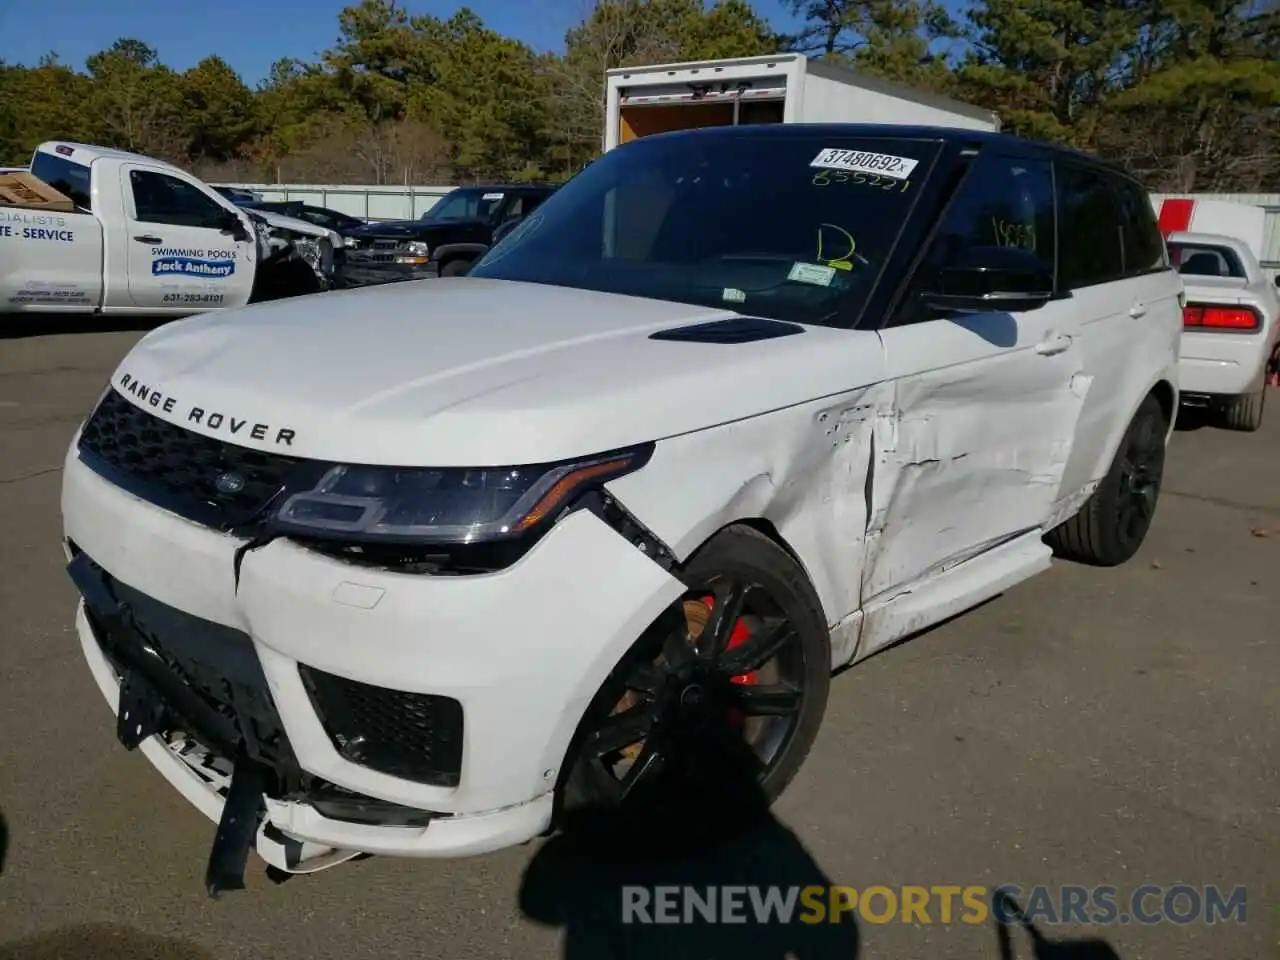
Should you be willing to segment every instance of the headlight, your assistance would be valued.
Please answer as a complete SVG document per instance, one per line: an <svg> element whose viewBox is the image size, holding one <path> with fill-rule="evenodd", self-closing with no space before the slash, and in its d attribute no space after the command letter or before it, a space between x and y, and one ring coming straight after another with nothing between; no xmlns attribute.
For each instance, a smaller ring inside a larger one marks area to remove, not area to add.
<svg viewBox="0 0 1280 960"><path fill-rule="evenodd" d="M406 246L408 253L413 256L425 258L429 256L430 251L427 243L420 241L411 241Z"/></svg>
<svg viewBox="0 0 1280 960"><path fill-rule="evenodd" d="M651 445L564 463L536 466L467 468L404 468L344 465L330 467L313 488L287 496L273 519L273 525L282 532L370 541L468 543L517 537L552 519L581 491L643 467L653 450Z"/></svg>

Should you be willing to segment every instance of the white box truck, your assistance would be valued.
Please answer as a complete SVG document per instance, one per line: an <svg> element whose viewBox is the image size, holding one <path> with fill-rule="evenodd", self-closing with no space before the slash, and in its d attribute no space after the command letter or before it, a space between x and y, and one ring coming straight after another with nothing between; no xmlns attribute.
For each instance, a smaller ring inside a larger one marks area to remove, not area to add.
<svg viewBox="0 0 1280 960"><path fill-rule="evenodd" d="M788 53L767 56L618 68L607 71L604 151L641 136L696 127L762 123L836 123L847 122L924 124L992 131L1001 129L995 112L899 84L869 77L832 63L809 59L802 54Z"/></svg>

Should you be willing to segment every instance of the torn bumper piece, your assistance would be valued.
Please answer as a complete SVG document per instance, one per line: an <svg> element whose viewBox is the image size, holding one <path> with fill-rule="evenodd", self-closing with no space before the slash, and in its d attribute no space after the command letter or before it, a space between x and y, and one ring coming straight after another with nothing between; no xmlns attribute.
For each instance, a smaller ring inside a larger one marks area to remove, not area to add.
<svg viewBox="0 0 1280 960"><path fill-rule="evenodd" d="M117 705L117 737L127 749L140 749L173 786L217 824L206 873L206 887L211 895L242 888L249 851L254 848L266 863L285 873L312 873L367 853L463 856L537 835L549 820L551 795L509 809L480 815L456 816L411 808L344 790L307 773L298 765L272 703L267 680L247 638L237 644L237 631L174 610L114 580L83 552L74 555L67 569L82 597L76 627L93 676L108 699ZM431 851L424 850L425 830L434 825ZM210 698L214 673L222 690ZM157 640L152 624L164 632L163 644ZM351 848L333 846L335 840L348 841Z"/></svg>
<svg viewBox="0 0 1280 960"><path fill-rule="evenodd" d="M108 576L82 552L70 561L67 571L83 598L82 616L118 677L117 738L130 751L179 724L235 759L206 869L206 888L213 898L223 891L243 889L247 857L264 822L266 795L271 786L274 772L278 783L289 771L275 771L259 762L263 747L242 735L235 721L225 716L179 678L179 669L167 661L170 651L157 648L137 622L133 609L119 598ZM265 677L243 677L246 662L241 658L239 675L234 667L229 672L228 685L262 680L261 692L266 694ZM283 870L296 865L296 850L279 865Z"/></svg>

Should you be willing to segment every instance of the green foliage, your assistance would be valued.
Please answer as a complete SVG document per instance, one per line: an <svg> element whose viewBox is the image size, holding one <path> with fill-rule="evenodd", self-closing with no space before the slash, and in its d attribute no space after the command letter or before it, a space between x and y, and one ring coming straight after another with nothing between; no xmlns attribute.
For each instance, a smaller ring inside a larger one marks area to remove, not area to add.
<svg viewBox="0 0 1280 960"><path fill-rule="evenodd" d="M1280 176L1280 4L1275 0L971 0L958 23L941 0L784 0L805 24L796 36L780 36L748 0L595 0L582 21L567 33L562 54L541 54L492 30L467 7L446 18L412 12L395 0L360 0L339 13L337 41L312 63L282 59L254 91L221 58L212 55L181 74L163 65L156 50L125 37L73 70L51 54L34 66L0 65L0 163L24 163L34 146L47 139L77 139L109 144L184 163L209 176L385 183L557 178L573 173L598 153L602 139L605 71L618 66L757 55L793 49L839 62L863 72L956 96L998 110L1007 131L1091 149L1132 167L1159 190L1272 190Z"/></svg>
<svg viewBox="0 0 1280 960"><path fill-rule="evenodd" d="M234 157L252 137L258 127L253 93L225 61L215 56L204 59L181 76L183 103L181 120L186 137L185 153L189 156L225 160Z"/></svg>

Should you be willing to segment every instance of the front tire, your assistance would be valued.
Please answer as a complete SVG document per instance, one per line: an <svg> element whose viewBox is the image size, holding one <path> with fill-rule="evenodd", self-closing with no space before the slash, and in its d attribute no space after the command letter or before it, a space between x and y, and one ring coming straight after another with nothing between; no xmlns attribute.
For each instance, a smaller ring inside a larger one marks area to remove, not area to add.
<svg viewBox="0 0 1280 960"><path fill-rule="evenodd" d="M1080 512L1048 533L1044 539L1059 557L1096 566L1116 566L1131 559L1143 543L1155 514L1163 473L1168 422L1158 400L1149 394L1138 409L1121 442L1108 472Z"/></svg>
<svg viewBox="0 0 1280 960"><path fill-rule="evenodd" d="M708 837L755 821L788 786L808 755L825 711L831 675L830 635L821 606L803 569L784 549L749 526L730 526L715 536L694 555L680 574L689 590L652 625L611 673L585 714L571 750L561 800L570 831L575 817L607 815L633 839L641 825L649 838Z"/></svg>
<svg viewBox="0 0 1280 960"><path fill-rule="evenodd" d="M454 259L443 264L440 269L440 277L451 277L462 276L466 274L472 265L472 261L461 259Z"/></svg>

